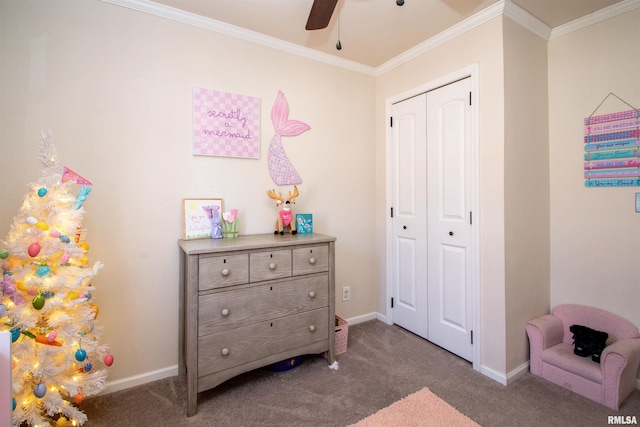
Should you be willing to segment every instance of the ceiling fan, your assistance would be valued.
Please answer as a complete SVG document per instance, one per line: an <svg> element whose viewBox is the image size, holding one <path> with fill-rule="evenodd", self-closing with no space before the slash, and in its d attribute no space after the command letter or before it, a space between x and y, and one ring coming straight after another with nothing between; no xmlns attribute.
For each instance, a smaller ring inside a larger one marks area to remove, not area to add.
<svg viewBox="0 0 640 427"><path fill-rule="evenodd" d="M314 0L311 9L306 26L306 30L314 30L326 28L328 25L338 0Z"/></svg>

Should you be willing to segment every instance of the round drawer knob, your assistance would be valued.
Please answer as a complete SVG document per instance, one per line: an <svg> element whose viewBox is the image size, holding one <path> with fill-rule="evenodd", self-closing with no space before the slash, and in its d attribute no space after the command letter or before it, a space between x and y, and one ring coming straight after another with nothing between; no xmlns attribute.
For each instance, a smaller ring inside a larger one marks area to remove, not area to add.
<svg viewBox="0 0 640 427"><path fill-rule="evenodd" d="M309 260L309 262L312 266L313 265L316 263L316 259L313 257L312 256Z"/></svg>
<svg viewBox="0 0 640 427"><path fill-rule="evenodd" d="M269 264L269 269L271 270L275 270L276 266L276 264L272 262L272 263Z"/></svg>
<svg viewBox="0 0 640 427"><path fill-rule="evenodd" d="M310 291L309 293L309 297L311 298L315 298L316 297L316 293L314 291Z"/></svg>
<svg viewBox="0 0 640 427"><path fill-rule="evenodd" d="M309 331L312 332L314 332L316 330L316 326L314 325L310 325L309 327Z"/></svg>
<svg viewBox="0 0 640 427"><path fill-rule="evenodd" d="M230 270L228 268L224 268L221 273L224 276L228 276L230 274Z"/></svg>
<svg viewBox="0 0 640 427"><path fill-rule="evenodd" d="M226 356L230 354L230 350L228 348L224 348L221 350L221 354L224 356Z"/></svg>
<svg viewBox="0 0 640 427"><path fill-rule="evenodd" d="M222 310L221 313L223 317L227 317L229 314L230 313L228 309L226 308Z"/></svg>

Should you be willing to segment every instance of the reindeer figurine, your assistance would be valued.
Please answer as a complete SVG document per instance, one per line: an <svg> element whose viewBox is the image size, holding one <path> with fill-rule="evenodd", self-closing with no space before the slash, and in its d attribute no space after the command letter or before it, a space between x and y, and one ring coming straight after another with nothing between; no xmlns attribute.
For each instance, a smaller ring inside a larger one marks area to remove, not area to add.
<svg viewBox="0 0 640 427"><path fill-rule="evenodd" d="M267 191L267 195L272 199L276 201L276 206L281 207L277 221L276 221L274 234L278 234L283 235L285 230L290 229L292 236L297 233L295 222L293 218L293 214L291 211L291 204L295 204L295 199L300 195L296 186L294 186L293 194L289 190L289 197L285 200L282 195L274 190Z"/></svg>

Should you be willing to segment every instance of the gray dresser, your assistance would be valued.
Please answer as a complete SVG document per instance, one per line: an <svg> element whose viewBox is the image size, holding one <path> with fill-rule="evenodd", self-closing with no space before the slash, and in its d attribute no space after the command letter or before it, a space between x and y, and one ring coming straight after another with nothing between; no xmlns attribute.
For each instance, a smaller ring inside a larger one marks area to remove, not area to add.
<svg viewBox="0 0 640 427"><path fill-rule="evenodd" d="M261 234L220 239L180 240L180 342L179 363L180 375L187 374L187 416L195 415L197 411L197 393L214 387L239 374L296 356L327 352L329 365L334 362L335 316L335 238L319 234L286 235Z"/></svg>

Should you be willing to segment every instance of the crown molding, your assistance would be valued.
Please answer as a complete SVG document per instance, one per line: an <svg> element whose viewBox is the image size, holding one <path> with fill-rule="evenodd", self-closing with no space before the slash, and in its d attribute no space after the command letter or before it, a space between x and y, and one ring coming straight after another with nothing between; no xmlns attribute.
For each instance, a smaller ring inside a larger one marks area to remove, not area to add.
<svg viewBox="0 0 640 427"><path fill-rule="evenodd" d="M468 18L408 50L378 67L373 67L347 60L322 52L269 36L171 7L159 4L149 0L99 0L101 1L157 16L275 49L371 76L378 77L430 50L496 17L506 16L546 40L550 40L627 12L640 7L640 0L625 0L579 19L552 29L522 8L509 0L500 0Z"/></svg>
<svg viewBox="0 0 640 427"><path fill-rule="evenodd" d="M427 40L406 51L376 68L376 76L382 75L388 72L394 68L405 63L430 50L494 18L502 15L504 8L504 0L500 0L492 5L458 23Z"/></svg>
<svg viewBox="0 0 640 427"><path fill-rule="evenodd" d="M279 50L296 55L361 73L375 76L375 68L341 58L279 39L195 14L146 0L100 0L104 2L157 16L214 32Z"/></svg>
<svg viewBox="0 0 640 427"><path fill-rule="evenodd" d="M509 0L504 0L504 10L503 14L524 27L528 29L545 40L549 40L552 30L549 26L544 23L521 7Z"/></svg>
<svg viewBox="0 0 640 427"><path fill-rule="evenodd" d="M594 24L630 11L640 8L640 0L625 0L568 23L554 28L551 32L550 39L554 39Z"/></svg>

